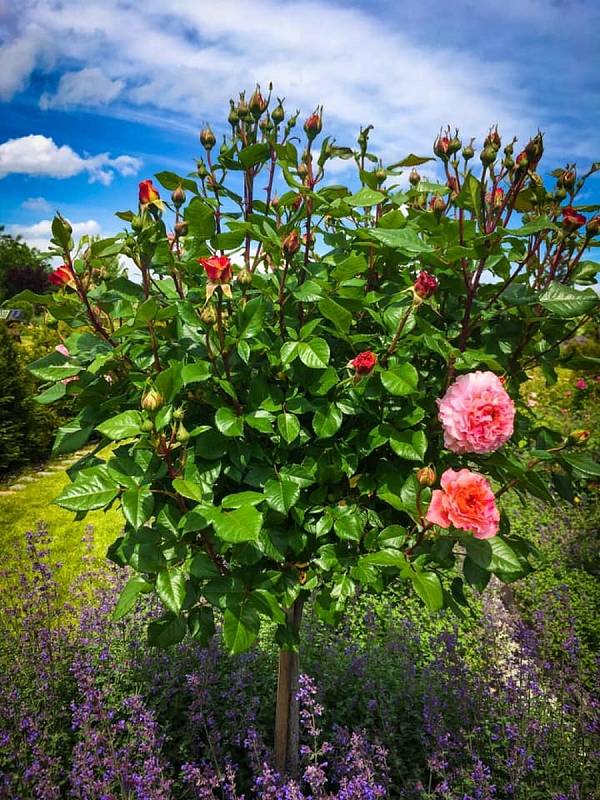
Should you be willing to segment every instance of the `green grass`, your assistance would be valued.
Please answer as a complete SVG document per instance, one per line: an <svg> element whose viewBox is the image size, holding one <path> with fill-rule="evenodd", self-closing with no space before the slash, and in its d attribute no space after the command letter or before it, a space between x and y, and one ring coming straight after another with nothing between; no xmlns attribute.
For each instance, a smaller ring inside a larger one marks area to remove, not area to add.
<svg viewBox="0 0 600 800"><path fill-rule="evenodd" d="M45 522L52 540L51 550L53 562L59 562L63 564L57 575L61 588L66 589L82 569L82 560L85 550L82 540L86 526L91 523L94 527L94 537L93 554L101 558L105 556L108 545L118 536L122 526L122 519L119 510L90 512L85 520L75 521L72 513L51 503L69 481L65 470L49 476L42 476L14 494L0 496L0 550L3 570L8 571L22 567L22 558L26 531L35 529L38 520Z"/></svg>

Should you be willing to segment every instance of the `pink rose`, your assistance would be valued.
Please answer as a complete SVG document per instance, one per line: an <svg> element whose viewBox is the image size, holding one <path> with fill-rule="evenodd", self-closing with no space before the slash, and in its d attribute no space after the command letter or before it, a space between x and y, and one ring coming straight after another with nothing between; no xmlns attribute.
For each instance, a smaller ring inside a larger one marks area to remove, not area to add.
<svg viewBox="0 0 600 800"><path fill-rule="evenodd" d="M495 501L495 497L487 480L483 476L465 469L458 471L447 469L441 477L441 490L434 490L426 517L428 521L443 528L453 526L458 529L470 532L478 539L486 539L495 536L498 532L500 516Z"/></svg>
<svg viewBox="0 0 600 800"><path fill-rule="evenodd" d="M488 453L497 450L511 437L514 427L515 407L500 380L494 373L487 371L478 371L459 376L438 402L440 420L444 430L444 443L447 448L456 453Z"/></svg>
<svg viewBox="0 0 600 800"><path fill-rule="evenodd" d="M577 389L581 390L585 390L587 387L587 383L585 379L581 378L576 381L575 385Z"/></svg>

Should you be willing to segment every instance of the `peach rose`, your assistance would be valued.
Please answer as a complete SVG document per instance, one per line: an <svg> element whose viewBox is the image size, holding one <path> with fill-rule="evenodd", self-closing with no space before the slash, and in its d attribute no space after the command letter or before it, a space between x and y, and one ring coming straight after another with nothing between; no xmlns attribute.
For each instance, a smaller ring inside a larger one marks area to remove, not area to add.
<svg viewBox="0 0 600 800"><path fill-rule="evenodd" d="M495 497L486 478L464 468L458 472L448 468L441 477L441 490L433 490L432 499L426 517L428 521L443 528L453 526L458 529L470 532L478 539L486 539L495 536L498 532L500 516L495 502Z"/></svg>
<svg viewBox="0 0 600 800"><path fill-rule="evenodd" d="M507 441L513 434L515 410L513 402L505 390L500 380L494 373L487 371L478 371L459 376L446 392L443 398L438 400L439 416L444 432L444 443L447 448L456 453L487 453L495 451Z"/></svg>

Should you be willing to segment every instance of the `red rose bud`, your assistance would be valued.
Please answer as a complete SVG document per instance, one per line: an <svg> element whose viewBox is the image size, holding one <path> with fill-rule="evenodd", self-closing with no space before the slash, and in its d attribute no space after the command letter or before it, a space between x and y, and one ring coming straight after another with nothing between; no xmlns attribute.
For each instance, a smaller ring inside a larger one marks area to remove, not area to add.
<svg viewBox="0 0 600 800"><path fill-rule="evenodd" d="M590 219L587 224L586 229L588 236L592 237L598 235L600 232L600 215L596 215Z"/></svg>
<svg viewBox="0 0 600 800"><path fill-rule="evenodd" d="M438 215L442 214L446 208L446 203L443 197L439 195L437 195L430 200L429 206L431 211Z"/></svg>
<svg viewBox="0 0 600 800"><path fill-rule="evenodd" d="M199 136L202 146L209 152L216 143L216 138L210 127L208 125L202 129Z"/></svg>
<svg viewBox="0 0 600 800"><path fill-rule="evenodd" d="M438 287L438 280L432 275L425 271L421 271L416 280L413 288L416 295L422 299L426 299L432 296L436 291Z"/></svg>
<svg viewBox="0 0 600 800"><path fill-rule="evenodd" d="M521 153L519 153L516 159L516 164L518 168L524 169L528 167L529 163L527 154L524 149Z"/></svg>
<svg viewBox="0 0 600 800"><path fill-rule="evenodd" d="M158 190L154 187L151 179L147 179L139 182L139 203L143 206L159 201L160 197Z"/></svg>
<svg viewBox="0 0 600 800"><path fill-rule="evenodd" d="M266 100L262 96L259 85L257 84L256 88L251 97L248 105L250 113L257 119L261 116L266 109L268 104Z"/></svg>
<svg viewBox="0 0 600 800"><path fill-rule="evenodd" d="M426 487L430 487L434 485L437 478L435 470L431 466L427 466L417 470L416 478L420 486Z"/></svg>
<svg viewBox="0 0 600 800"><path fill-rule="evenodd" d="M188 222L184 220L179 220L181 221L176 222L174 226L174 230L175 234L178 238L183 237L187 235L189 226L188 227Z"/></svg>
<svg viewBox="0 0 600 800"><path fill-rule="evenodd" d="M283 239L282 246L283 253L287 259L291 259L300 249L300 238L297 230L293 230Z"/></svg>
<svg viewBox="0 0 600 800"><path fill-rule="evenodd" d="M450 176L447 181L447 184L451 191L451 194L454 198L459 192L459 187L458 180L455 176Z"/></svg>
<svg viewBox="0 0 600 800"><path fill-rule="evenodd" d="M371 373L377 363L377 355L371 351L366 351L357 355L353 360L349 362L350 366L354 368L357 375L360 376L365 376Z"/></svg>
<svg viewBox="0 0 600 800"><path fill-rule="evenodd" d="M501 148L501 140L500 136L498 132L497 126L493 127L495 128L491 128L484 142L484 147L490 147L497 151Z"/></svg>
<svg viewBox="0 0 600 800"><path fill-rule="evenodd" d="M218 284L228 284L231 280L232 276L231 263L229 258L225 256L215 256L196 259L204 268L209 281Z"/></svg>
<svg viewBox="0 0 600 800"><path fill-rule="evenodd" d="M493 192L488 192L486 195L486 202L493 207L498 208L502 207L504 200L504 191L501 187L497 187Z"/></svg>
<svg viewBox="0 0 600 800"><path fill-rule="evenodd" d="M60 287L72 281L73 275L71 270L68 265L64 264L53 271L48 275L48 281L53 285Z"/></svg>
<svg viewBox="0 0 600 800"><path fill-rule="evenodd" d="M573 232L586 223L586 217L578 212L572 207L568 206L562 210L563 221L563 225L566 230L570 232Z"/></svg>
<svg viewBox="0 0 600 800"><path fill-rule="evenodd" d="M175 207L178 208L185 202L186 196L184 191L182 187L178 186L171 194L171 199Z"/></svg>
<svg viewBox="0 0 600 800"><path fill-rule="evenodd" d="M561 176L560 181L567 190L571 190L574 186L576 181L576 173L575 169L567 168Z"/></svg>
<svg viewBox="0 0 600 800"><path fill-rule="evenodd" d="M414 168L413 168L409 174L408 178L409 182L412 186L416 186L420 181L421 177L418 171Z"/></svg>
<svg viewBox="0 0 600 800"><path fill-rule="evenodd" d="M310 142L322 131L322 106L316 108L314 112L305 120L304 126L304 130Z"/></svg>
<svg viewBox="0 0 600 800"><path fill-rule="evenodd" d="M448 160L449 151L450 139L447 135L442 136L441 131L434 142L433 151L435 155L444 160Z"/></svg>

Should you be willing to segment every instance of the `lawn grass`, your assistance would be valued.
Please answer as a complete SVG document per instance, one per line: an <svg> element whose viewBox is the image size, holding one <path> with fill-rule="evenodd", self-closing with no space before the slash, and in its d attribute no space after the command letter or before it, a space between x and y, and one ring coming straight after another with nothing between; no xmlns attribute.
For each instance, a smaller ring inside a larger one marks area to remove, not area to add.
<svg viewBox="0 0 600 800"><path fill-rule="evenodd" d="M94 528L93 554L103 558L109 544L118 536L123 523L119 510L89 512L85 520L75 521L73 513L52 504L53 500L70 480L63 469L49 476L41 476L21 490L17 490L14 494L0 496L0 553L2 560L2 571L9 572L21 567L26 532L35 529L39 520L45 522L52 540L51 551L53 563L59 562L63 565L56 576L62 589L66 589L82 569L82 558L85 552L85 545L82 541L86 526L91 523Z"/></svg>

